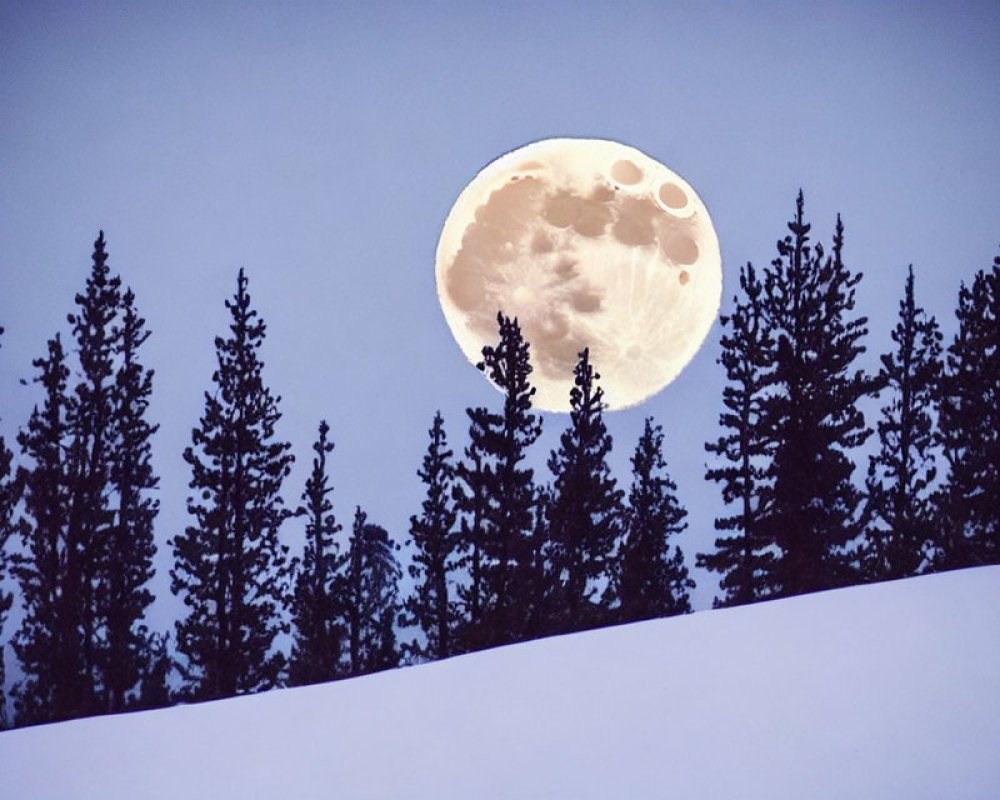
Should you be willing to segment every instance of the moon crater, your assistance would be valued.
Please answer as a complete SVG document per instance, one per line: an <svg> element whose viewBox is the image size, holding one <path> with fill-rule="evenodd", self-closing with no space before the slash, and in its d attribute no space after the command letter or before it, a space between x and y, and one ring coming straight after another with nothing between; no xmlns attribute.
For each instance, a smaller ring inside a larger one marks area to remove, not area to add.
<svg viewBox="0 0 1000 800"><path fill-rule="evenodd" d="M610 409L637 405L671 381L697 351L717 315L721 293L721 262L718 243L708 212L692 188L671 170L634 148L606 140L556 139L533 143L497 159L480 172L459 196L445 223L438 246L436 266L439 299L447 321L462 350L473 364L481 359L482 346L495 343L497 311L519 319L524 336L531 345L536 407L567 412L577 354L586 346L600 374Z"/></svg>

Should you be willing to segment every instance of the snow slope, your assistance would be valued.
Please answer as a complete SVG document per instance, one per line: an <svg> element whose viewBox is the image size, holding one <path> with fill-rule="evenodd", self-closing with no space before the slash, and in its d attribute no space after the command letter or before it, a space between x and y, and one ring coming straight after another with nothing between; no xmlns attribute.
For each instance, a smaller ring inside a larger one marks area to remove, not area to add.
<svg viewBox="0 0 1000 800"><path fill-rule="evenodd" d="M519 645L359 679L198 705L17 730L0 734L0 794L7 798L586 798L984 798L1000 796L1000 567L986 567L632 625Z"/></svg>

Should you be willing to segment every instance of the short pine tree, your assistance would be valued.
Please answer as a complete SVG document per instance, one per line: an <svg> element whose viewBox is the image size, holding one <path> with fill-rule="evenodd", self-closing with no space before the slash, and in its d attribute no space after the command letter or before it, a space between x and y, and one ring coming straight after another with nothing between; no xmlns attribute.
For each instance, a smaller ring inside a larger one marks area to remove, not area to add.
<svg viewBox="0 0 1000 800"><path fill-rule="evenodd" d="M624 517L624 536L618 560L619 601L618 622L629 622L691 612L689 592L696 584L689 577L681 548L670 545L670 538L685 531L687 513L676 498L677 486L666 472L666 462L662 452L663 434L661 426L653 424L652 418L646 418L643 432L631 460L633 478Z"/></svg>
<svg viewBox="0 0 1000 800"><path fill-rule="evenodd" d="M13 601L13 593L6 590L7 568L7 544L19 526L15 523L15 508L19 500L21 489L17 474L13 468L13 453L6 445L4 438L0 435L0 730L6 729L11 723L8 713L6 698L5 646L7 641L5 634L5 623ZM0 337L5 332L0 325Z"/></svg>
<svg viewBox="0 0 1000 800"><path fill-rule="evenodd" d="M773 482L769 470L774 448L762 421L765 400L771 383L774 342L764 317L763 285L749 261L740 271L741 297L734 298L735 309L720 320L725 332L721 338L722 352L718 362L725 368L728 384L723 391L724 410L718 418L726 433L714 442L705 443L706 450L719 456L722 465L708 469L706 479L722 483L722 499L727 506L735 506L732 514L715 519L716 530L730 533L715 539L715 552L698 554L697 565L723 574L719 586L725 593L713 601L716 607L745 604L767 597L772 588L768 579L775 557L773 543L763 535L761 523L768 511Z"/></svg>
<svg viewBox="0 0 1000 800"><path fill-rule="evenodd" d="M860 554L863 576L869 580L887 580L915 575L926 567L927 549L934 536L932 492L931 487L935 477L935 402L941 371L941 333L934 317L930 317L915 302L912 264L908 272L897 324L891 334L896 350L881 356L881 368L878 378L879 386L891 392L890 403L882 408L882 415L877 424L880 450L870 458L866 485L872 521Z"/></svg>
<svg viewBox="0 0 1000 800"><path fill-rule="evenodd" d="M937 498L941 526L936 549L935 568L945 569L1000 562L1000 400L1000 257L995 257L991 270L979 270L970 286L961 285L956 313L960 329L948 349L946 367L941 383L939 437L948 468L946 479Z"/></svg>
<svg viewBox="0 0 1000 800"><path fill-rule="evenodd" d="M265 325L251 305L246 276L241 268L234 298L225 302L232 318L229 337L215 339L219 367L213 375L214 391L205 393L205 411L183 456L192 469L191 489L196 492L188 501L188 510L196 522L171 541L175 562L171 574L171 591L182 597L189 613L176 623L177 649L184 659L178 666L185 682L184 696L195 701L264 691L280 684L285 664L284 654L274 651L275 636L290 629L284 619L290 600L290 567L286 547L279 539L279 528L290 514L281 497L281 486L293 460L289 443L275 439L275 427L280 418L279 401L264 384L259 350L265 338Z"/></svg>
<svg viewBox="0 0 1000 800"><path fill-rule="evenodd" d="M291 609L294 639L290 659L289 684L303 685L333 680L343 674L342 653L347 633L340 621L339 594L342 590L343 574L347 556L341 554L336 535L343 527L336 521L329 495L334 488L328 483L327 456L334 448L334 443L328 439L329 425L321 421L317 441L313 444L314 456L312 470L306 484L303 496L304 505L298 512L306 518L306 541L303 559L297 575Z"/></svg>
<svg viewBox="0 0 1000 800"><path fill-rule="evenodd" d="M447 442L442 415L437 411L429 432L430 442L418 475L427 487L421 514L412 516L410 522L411 543L416 550L408 573L414 582L414 589L404 602L403 624L408 626L418 625L424 634L424 643L412 642L407 649L418 659L443 659L453 654L453 640L461 619L456 599L449 589L458 565L457 550L458 538L455 530L456 514L452 497L455 469Z"/></svg>
<svg viewBox="0 0 1000 800"><path fill-rule="evenodd" d="M573 632L612 622L613 584L611 577L614 551L621 532L623 492L618 489L607 462L613 444L603 420L603 390L596 384L600 377L589 361L589 350L584 348L574 369L575 380L570 395L570 425L561 435L559 448L550 455L548 465L553 477L552 496L547 508L552 583L558 586L560 613L549 621L550 633Z"/></svg>
<svg viewBox="0 0 1000 800"><path fill-rule="evenodd" d="M348 676L362 675L396 667L400 662L395 633L395 623L400 607L398 596L398 582L402 573L395 555L397 549L384 528L367 522L367 514L358 507L355 514L347 559L345 587L342 601L348 637Z"/></svg>

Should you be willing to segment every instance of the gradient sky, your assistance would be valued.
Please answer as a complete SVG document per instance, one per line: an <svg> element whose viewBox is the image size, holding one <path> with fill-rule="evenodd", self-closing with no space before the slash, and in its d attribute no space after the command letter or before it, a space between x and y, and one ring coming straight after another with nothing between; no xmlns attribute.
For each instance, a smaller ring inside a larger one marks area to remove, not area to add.
<svg viewBox="0 0 1000 800"><path fill-rule="evenodd" d="M993 3L627 3L5 3L0 4L0 320L0 430L11 441L41 397L39 387L19 385L56 330L68 334L65 317L89 272L93 240L105 229L111 266L133 289L153 335L143 349L143 361L157 372L150 418L162 426L154 444L161 502L155 627L164 629L180 605L168 595L169 539L187 524L188 469L182 459L215 365L214 337L228 330L224 300L233 293L238 267L246 267L255 304L268 325L264 378L281 399L280 436L292 442L299 459L283 495L294 506L305 482L318 421L328 419L336 446L331 462L335 511L348 527L357 503L401 542L424 494L417 475L434 411L441 408L453 449L466 445L466 406L498 404L500 397L460 353L437 305L433 260L441 225L463 186L490 160L529 141L556 136L613 138L639 148L684 176L704 200L716 226L724 259L724 312L730 305L741 263L768 264L802 187L815 238L828 242L839 211L846 226L845 260L865 275L858 290L859 309L871 318L866 367L888 348L908 263L915 264L917 297L952 334L958 285L991 263L1000 243L1000 6ZM717 437L724 374L717 364L719 325L677 381L644 405L606 417L616 445L612 467L627 487L629 459L647 414L665 426L667 459L691 525L679 540L689 561L712 544L721 503L717 485L704 482L705 441ZM532 453L539 479L568 417L545 415L545 434ZM697 571L696 608L710 607L718 577ZM301 548L302 530L293 522L283 530L294 551Z"/></svg>

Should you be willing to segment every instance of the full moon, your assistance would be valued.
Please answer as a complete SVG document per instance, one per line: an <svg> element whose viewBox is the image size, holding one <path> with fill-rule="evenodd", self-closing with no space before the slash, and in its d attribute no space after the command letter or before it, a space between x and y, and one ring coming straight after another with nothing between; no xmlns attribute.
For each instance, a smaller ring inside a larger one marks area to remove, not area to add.
<svg viewBox="0 0 1000 800"><path fill-rule="evenodd" d="M613 141L592 139L548 139L523 146L486 165L459 195L444 224L436 254L437 291L443 312L459 347L473 364L481 360L482 347L498 342L497 313L517 318L530 349L535 406L546 411L568 411L574 367L582 350L588 347L610 410L639 404L671 382L697 352L717 316L723 287L719 243L706 207L688 183L667 167L636 149Z"/></svg>

